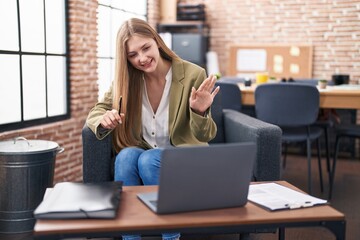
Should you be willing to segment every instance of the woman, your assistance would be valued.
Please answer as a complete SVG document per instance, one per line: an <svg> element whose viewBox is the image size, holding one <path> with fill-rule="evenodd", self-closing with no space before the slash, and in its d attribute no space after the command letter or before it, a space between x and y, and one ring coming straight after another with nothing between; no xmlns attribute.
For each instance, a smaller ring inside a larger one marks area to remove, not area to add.
<svg viewBox="0 0 360 240"><path fill-rule="evenodd" d="M124 185L153 185L158 184L161 150L163 148L173 146L206 144L215 137L217 129L209 110L215 96L219 92L219 87L214 89L216 79L215 75L206 78L205 70L180 58L168 48L153 28L143 20L133 18L123 23L119 30L117 37L116 62L115 78L112 87L105 95L104 99L93 108L88 116L87 124L100 140L112 131L114 148L119 153L116 157L114 177L116 181L123 181ZM163 240L179 239L180 234L163 234ZM123 236L124 239L140 239L140 236Z"/></svg>

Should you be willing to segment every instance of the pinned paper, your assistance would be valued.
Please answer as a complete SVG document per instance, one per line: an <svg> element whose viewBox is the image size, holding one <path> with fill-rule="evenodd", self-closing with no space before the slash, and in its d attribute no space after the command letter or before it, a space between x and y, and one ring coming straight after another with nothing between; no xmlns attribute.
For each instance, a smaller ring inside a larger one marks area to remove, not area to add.
<svg viewBox="0 0 360 240"><path fill-rule="evenodd" d="M300 51L299 47L292 46L290 49L290 55L292 56L296 56L296 57L300 56Z"/></svg>
<svg viewBox="0 0 360 240"><path fill-rule="evenodd" d="M236 66L237 71L266 71L267 59L267 54L265 50L263 49L255 49L243 50L241 49L237 51L237 55Z"/></svg>
<svg viewBox="0 0 360 240"><path fill-rule="evenodd" d="M300 68L298 64L290 64L290 72L293 74L299 74L300 70Z"/></svg>
<svg viewBox="0 0 360 240"><path fill-rule="evenodd" d="M278 74L284 73L283 72L283 63L284 59L283 56L279 55L274 55L273 60L274 64L273 67L273 71Z"/></svg>

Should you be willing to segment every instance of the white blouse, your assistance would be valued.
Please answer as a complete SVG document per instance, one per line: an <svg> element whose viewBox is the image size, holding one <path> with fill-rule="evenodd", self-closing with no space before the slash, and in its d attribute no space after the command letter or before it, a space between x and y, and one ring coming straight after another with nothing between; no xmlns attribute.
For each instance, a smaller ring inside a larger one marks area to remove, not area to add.
<svg viewBox="0 0 360 240"><path fill-rule="evenodd" d="M149 101L147 93L146 84L144 84L144 88L142 100L142 128L143 138L154 148L162 148L171 146L169 136L169 97L170 89L172 78L172 72L171 67L165 78L166 82L159 106L155 115Z"/></svg>

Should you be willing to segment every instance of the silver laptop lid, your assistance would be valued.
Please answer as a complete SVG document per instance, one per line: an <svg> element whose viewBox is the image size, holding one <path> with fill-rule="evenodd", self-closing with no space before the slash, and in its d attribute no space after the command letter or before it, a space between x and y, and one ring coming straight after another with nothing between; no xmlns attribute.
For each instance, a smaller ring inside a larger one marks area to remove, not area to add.
<svg viewBox="0 0 360 240"><path fill-rule="evenodd" d="M248 190L252 175L256 152L256 145L253 143L233 143L231 144L213 144L209 146L183 147L164 149L161 162L159 187L157 207L157 213L168 213L199 210L230 207L243 206L247 201Z"/></svg>

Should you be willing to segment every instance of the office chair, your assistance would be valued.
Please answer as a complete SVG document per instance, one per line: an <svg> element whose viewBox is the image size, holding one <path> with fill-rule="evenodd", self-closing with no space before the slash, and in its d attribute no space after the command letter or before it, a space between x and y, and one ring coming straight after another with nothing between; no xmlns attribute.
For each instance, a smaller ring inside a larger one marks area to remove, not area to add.
<svg viewBox="0 0 360 240"><path fill-rule="evenodd" d="M335 174L336 164L339 148L340 143L340 139L345 137L354 138L360 138L360 125L352 124L348 125L339 125L337 126L335 132L336 130L335 150L334 155L333 162L331 170L330 178L329 197L328 195L329 200L331 199L332 195L334 180Z"/></svg>
<svg viewBox="0 0 360 240"><path fill-rule="evenodd" d="M316 122L319 109L319 92L316 87L304 84L288 83L272 83L268 84L262 84L257 87L255 91L255 107L256 117L263 121L277 125L283 130L282 141L285 146L285 155L286 153L286 144L293 142L302 142L306 141L308 166L308 190L311 195L312 192L311 163L311 142L316 140L317 144L317 150L319 174L321 191L323 191L323 186L321 165L320 148L319 138L323 132L322 128L311 126Z"/></svg>
<svg viewBox="0 0 360 240"><path fill-rule="evenodd" d="M221 99L222 107L224 109L230 109L241 112L242 108L241 99L241 91L237 83L225 82L221 81L217 81L215 86L220 86L220 92L218 93Z"/></svg>
<svg viewBox="0 0 360 240"><path fill-rule="evenodd" d="M219 79L216 83L217 86L220 86L221 91L217 94L221 96L222 100L224 109L230 109L238 111L242 111L241 112L252 117L255 117L255 113L254 106L250 106L242 105L241 102L242 94L241 96L241 91L238 84L243 83L245 83L248 79L236 77L224 76Z"/></svg>
<svg viewBox="0 0 360 240"><path fill-rule="evenodd" d="M326 160L327 164L327 170L329 177L329 182L330 180L330 151L329 142L330 134L329 130L334 127L334 123L333 119L329 115L327 119L325 119L321 118L321 114L319 114L317 120L314 124L314 126L322 128L324 132ZM317 87L319 79L294 79L293 82L295 83L304 84ZM334 82L329 80L328 85L333 87L334 83ZM283 163L283 167L285 167L286 161L286 159ZM330 109L331 110L335 111L336 110Z"/></svg>

